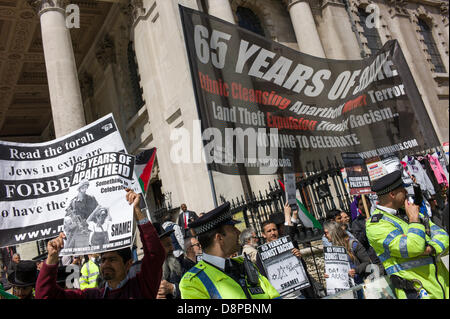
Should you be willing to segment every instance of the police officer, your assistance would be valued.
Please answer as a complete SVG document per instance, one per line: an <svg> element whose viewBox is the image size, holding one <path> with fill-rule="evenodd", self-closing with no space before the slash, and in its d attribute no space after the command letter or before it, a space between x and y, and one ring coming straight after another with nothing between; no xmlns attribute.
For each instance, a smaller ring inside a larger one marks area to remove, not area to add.
<svg viewBox="0 0 450 319"><path fill-rule="evenodd" d="M182 299L269 299L278 298L279 294L266 278L259 273L255 265L242 257L228 258L239 250L239 237L240 231L234 226L237 222L232 219L229 201L190 223L189 227L198 238L203 250L202 260L199 262L184 275L179 285Z"/></svg>
<svg viewBox="0 0 450 319"><path fill-rule="evenodd" d="M449 238L445 231L430 221L419 211L419 207L408 201L402 178L401 171L395 171L375 181L372 187L372 191L376 192L379 199L376 209L366 223L366 231L370 245L374 248L386 271L395 289L396 296L401 299L449 299L449 292L448 271L438 257L442 254L448 252Z"/></svg>

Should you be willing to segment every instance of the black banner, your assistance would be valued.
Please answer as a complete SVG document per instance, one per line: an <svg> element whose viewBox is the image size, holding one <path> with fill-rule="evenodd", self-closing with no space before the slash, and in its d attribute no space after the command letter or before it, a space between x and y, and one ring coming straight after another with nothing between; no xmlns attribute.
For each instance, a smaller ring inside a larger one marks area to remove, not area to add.
<svg viewBox="0 0 450 319"><path fill-rule="evenodd" d="M280 173L285 169L292 169L296 172L316 171L321 164L341 162L341 153L356 152L363 158L395 153L414 152L420 149L440 145L397 41L390 41L375 55L363 60L334 60L318 58L294 50L232 24L197 11L180 6L183 27L202 129L202 136L208 165L213 170L228 174L269 174ZM289 149L294 151L293 161L283 156L283 152Z"/></svg>

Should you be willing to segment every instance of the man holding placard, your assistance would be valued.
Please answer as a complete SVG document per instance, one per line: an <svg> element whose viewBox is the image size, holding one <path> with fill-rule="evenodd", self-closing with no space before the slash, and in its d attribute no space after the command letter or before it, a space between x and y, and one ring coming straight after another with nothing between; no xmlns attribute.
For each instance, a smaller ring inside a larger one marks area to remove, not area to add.
<svg viewBox="0 0 450 319"><path fill-rule="evenodd" d="M258 253L256 263L262 274L266 276L284 299L292 299L317 298L316 294L310 284L311 280L306 270L306 265L301 257L301 253L296 243L292 242L289 236L279 237L278 229L275 223L270 219L262 224L262 234L266 241L266 243L258 247ZM290 215L291 209L287 201L284 208L286 215Z"/></svg>
<svg viewBox="0 0 450 319"><path fill-rule="evenodd" d="M142 263L141 270L134 278L129 278L127 274L133 262L131 251L129 247L117 250L104 252L101 255L100 271L106 282L105 287L100 289L95 288L82 290L72 289L66 290L58 286L56 282L58 263L58 257L61 250L64 246L64 234L60 232L60 236L50 241L47 246L48 256L39 274L36 286L36 299L43 299L154 299L157 294L161 279L162 273L162 267L165 257L165 252L159 239L158 234L154 227L139 207L140 199L140 195L135 193L131 190L127 189L126 198L127 202L133 206L134 217L137 221L144 251L144 257Z"/></svg>

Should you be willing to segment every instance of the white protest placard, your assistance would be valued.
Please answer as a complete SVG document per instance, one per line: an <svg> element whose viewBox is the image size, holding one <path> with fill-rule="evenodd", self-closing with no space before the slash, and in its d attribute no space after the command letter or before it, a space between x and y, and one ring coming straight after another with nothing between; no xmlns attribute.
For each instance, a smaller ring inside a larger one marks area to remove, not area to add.
<svg viewBox="0 0 450 319"><path fill-rule="evenodd" d="M284 296L290 293L310 286L307 276L302 264L298 258L292 254L293 244L289 236L285 236L269 243L264 244L258 247L262 263L266 271L268 279L275 289L279 292L280 296Z"/></svg>
<svg viewBox="0 0 450 319"><path fill-rule="evenodd" d="M64 232L66 236L64 247L61 251L60 256L98 253L130 246L132 242L133 220L133 207L127 202L125 188L129 188L133 179L134 164L135 160L133 156L124 153L108 152L85 159L74 164L70 189L68 194L69 198L64 219Z"/></svg>
<svg viewBox="0 0 450 319"><path fill-rule="evenodd" d="M11 246L32 241L55 237L62 231L64 218L69 199L68 194L73 165L77 162L105 152L127 152L112 114L110 114L70 134L45 143L19 143L0 141L0 247ZM141 192L138 182L134 177L135 183L131 185L137 194Z"/></svg>
<svg viewBox="0 0 450 319"><path fill-rule="evenodd" d="M348 256L344 247L334 246L324 248L325 273L330 276L326 279L327 294L332 295L341 291L345 290L350 289L350 284L348 272L350 269L350 265L348 260Z"/></svg>

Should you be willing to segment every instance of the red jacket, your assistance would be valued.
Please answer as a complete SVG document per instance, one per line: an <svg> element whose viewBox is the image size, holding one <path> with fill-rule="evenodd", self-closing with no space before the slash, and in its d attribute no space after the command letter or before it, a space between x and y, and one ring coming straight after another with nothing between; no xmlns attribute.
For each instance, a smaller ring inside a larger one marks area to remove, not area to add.
<svg viewBox="0 0 450 319"><path fill-rule="evenodd" d="M142 262L141 271L134 277L130 279L120 288L108 291L104 297L104 292L105 288L91 288L83 290L73 289L64 289L58 286L56 282L58 265L48 265L44 262L39 274L36 284L35 295L36 299L135 299L155 299L158 291L162 275L162 268L165 258L165 251L160 242L157 232L152 224L149 222L138 226L144 251L144 256Z"/></svg>

